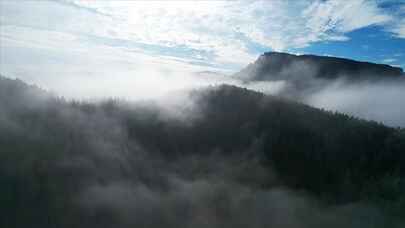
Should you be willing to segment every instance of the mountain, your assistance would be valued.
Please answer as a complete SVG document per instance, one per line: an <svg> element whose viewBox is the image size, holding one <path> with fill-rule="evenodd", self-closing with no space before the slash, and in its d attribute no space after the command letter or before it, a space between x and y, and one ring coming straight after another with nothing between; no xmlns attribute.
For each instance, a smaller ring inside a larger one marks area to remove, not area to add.
<svg viewBox="0 0 405 228"><path fill-rule="evenodd" d="M403 190L405 138L405 130L395 128L337 113L328 112L295 102L233 86L224 85L191 91L184 95L193 105L181 102L174 107L162 106L153 102L141 104L115 100L93 103L73 101L69 102L20 81L0 78L0 221L0 227L191 227L197 225L205 227L322 227L334 225L346 227L369 226L371 220L373 227L402 227L401 213L405 207ZM357 201L374 207L362 207Z"/></svg>
<svg viewBox="0 0 405 228"><path fill-rule="evenodd" d="M236 77L246 81L299 80L307 80L308 78L323 79L327 79L328 80L342 78L348 80L358 81L367 80L378 80L395 79L404 76L404 72L401 68L388 65L357 61L343 58L309 55L296 55L278 52L266 52L259 57L255 62L250 64L239 72L234 75Z"/></svg>

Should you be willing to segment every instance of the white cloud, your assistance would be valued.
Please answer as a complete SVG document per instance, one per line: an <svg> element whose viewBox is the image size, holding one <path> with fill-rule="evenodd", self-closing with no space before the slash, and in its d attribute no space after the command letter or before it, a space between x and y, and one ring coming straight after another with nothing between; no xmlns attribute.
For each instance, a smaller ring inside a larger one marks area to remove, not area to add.
<svg viewBox="0 0 405 228"><path fill-rule="evenodd" d="M392 17L386 14L381 10L378 7L377 3L373 1L353 0L349 1L333 0L328 1L315 1L303 11L304 18L308 18L305 23L309 34L314 34L310 37L303 41L304 45L312 42L325 40L344 41L348 40L348 37L344 36L344 34L361 28L373 25L382 25L392 20Z"/></svg>
<svg viewBox="0 0 405 228"><path fill-rule="evenodd" d="M237 39L239 32L254 42L278 50L306 46L313 42L326 40L341 41L349 40L344 34L354 30L372 25L383 25L392 20L392 16L385 13L380 9L375 1L352 0L348 1L330 0L332 1L236 1L184 1L176 2L170 1L134 2L126 2L99 4L95 7L102 12L114 13L124 20L123 24L130 27L122 30L130 33L129 37L144 42L175 44L186 45L197 49L201 48L213 50L222 58L227 48L237 50L241 49L246 52L244 43ZM94 7L94 3L79 0L78 4L84 4L88 7ZM236 55L247 61L251 56L240 54Z"/></svg>
<svg viewBox="0 0 405 228"><path fill-rule="evenodd" d="M256 56L247 46L256 43L277 50L285 50L291 48L304 47L314 42L327 40L336 41L345 41L349 39L345 33L364 27L372 25L383 25L393 18L380 10L376 2L359 0L343 1L334 0L330 1L312 1L304 0L291 2L285 1L147 1L73 1L76 5L91 9L104 14L111 15L115 18L114 22L104 24L105 28L101 28L114 37L144 43L171 47L180 46L195 50L206 51L214 54L212 61L223 64L228 63L243 65L253 60ZM241 39L240 35L248 39Z"/></svg>
<svg viewBox="0 0 405 228"><path fill-rule="evenodd" d="M312 28L320 32L323 32L332 29L342 33L351 31L372 25L381 25L393 19L388 15L379 9L377 4L375 1L355 0L350 1L332 0L330 1L315 1L304 13L310 17L310 24Z"/></svg>
<svg viewBox="0 0 405 228"><path fill-rule="evenodd" d="M395 37L400 38L404 38L405 40L405 20L400 20L396 25L395 24L391 30L392 33L394 33Z"/></svg>
<svg viewBox="0 0 405 228"><path fill-rule="evenodd" d="M212 81L195 78L193 73L204 70L211 70L216 71L217 69L184 63L166 58L158 58L140 53L126 51L103 45L78 42L78 37L72 35L68 36L64 33L13 26L2 26L0 40L1 45L0 52L0 65L1 73L10 77L17 77L55 92L60 95L70 98L88 98L95 99L109 97L124 97L130 99L144 99L160 97L171 91L204 85Z"/></svg>
<svg viewBox="0 0 405 228"><path fill-rule="evenodd" d="M345 34L354 30L373 25L387 26L395 20L381 9L375 1L352 0L348 1L331 0L331 1L310 0L294 1L135 1L84 1L60 0L55 2L41 1L26 1L22 2L0 1L0 22L3 28L19 30L20 37L13 37L21 43L28 37L42 33L33 30L49 31L45 37L38 37L30 41L32 46L39 39L49 39L49 48L53 47L53 42L59 43L70 42L72 48L79 46L83 49L97 40L103 45L120 50L121 53L134 51L148 53L154 50L153 54L159 57L170 56L184 62L191 61L218 66L228 66L228 68L239 68L254 60L257 56L256 46L266 47L276 50L285 50L307 46L314 42L325 41L345 41L349 39ZM397 25L393 31L399 37L405 37L403 25ZM22 33L21 28L32 28L26 34ZM0 36L4 37L6 33L2 32ZM141 45L152 45L146 47Z"/></svg>
<svg viewBox="0 0 405 228"><path fill-rule="evenodd" d="M313 106L330 110L335 110L365 119L377 121L393 127L405 127L405 119L403 118L405 113L405 104L402 99L405 95L405 88L404 84L387 82L383 83L368 83L353 85L340 82L337 82L326 87L320 91L314 93L307 97L305 102Z"/></svg>

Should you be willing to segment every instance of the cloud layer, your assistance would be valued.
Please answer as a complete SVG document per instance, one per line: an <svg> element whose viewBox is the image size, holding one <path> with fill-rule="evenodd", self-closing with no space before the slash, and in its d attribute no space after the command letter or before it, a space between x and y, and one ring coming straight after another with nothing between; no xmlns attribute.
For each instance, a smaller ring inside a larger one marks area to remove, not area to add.
<svg viewBox="0 0 405 228"><path fill-rule="evenodd" d="M1 39L8 39L6 31L12 30L16 35L13 39L22 40L26 37L49 38L49 42L57 38L59 43L72 42L72 35L76 44L85 45L90 43L102 45L131 52L138 51L151 55L176 57L188 61L192 60L194 64L207 64L224 69L234 69L242 66L253 60L264 50L288 50L305 47L320 41L345 41L349 39L347 33L370 26L380 26L396 37L403 38L403 7L382 8L382 4L390 2L354 0L349 2L336 0L325 1L179 1L81 1L61 0L52 2L20 2L1 1ZM20 35L21 28L28 28L32 30ZM38 31L49 34L38 37ZM29 42L25 47L29 48L34 42Z"/></svg>
<svg viewBox="0 0 405 228"><path fill-rule="evenodd" d="M307 103L313 106L330 110L335 110L349 114L358 117L383 123L390 126L397 127L405 127L405 103L402 98L405 96L405 84L388 82L389 83L367 83L354 85L338 82L330 85L315 93L310 95L306 100Z"/></svg>

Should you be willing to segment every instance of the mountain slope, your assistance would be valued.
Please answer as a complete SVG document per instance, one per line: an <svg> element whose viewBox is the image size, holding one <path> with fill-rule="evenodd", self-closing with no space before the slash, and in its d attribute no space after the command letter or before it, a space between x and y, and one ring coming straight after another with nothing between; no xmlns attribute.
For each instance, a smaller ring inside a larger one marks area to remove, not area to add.
<svg viewBox="0 0 405 228"><path fill-rule="evenodd" d="M285 80L301 78L333 79L342 78L355 81L362 80L382 80L399 78L404 75L403 69L382 64L378 64L366 62L361 62L343 58L330 57L311 55L294 55L286 53L274 52L268 52L261 55L254 63L250 64L234 76L246 80Z"/></svg>
<svg viewBox="0 0 405 228"><path fill-rule="evenodd" d="M198 225L204 227L323 227L333 225L356 228L360 224L366 225L377 216L364 208L339 206L344 203L384 201L391 208L399 207L398 211L403 210L403 190L394 181L403 178L405 139L404 130L391 128L372 122L357 119L346 115L322 111L302 104L232 86L211 87L190 92L187 96L195 104L187 109L182 102L176 108L182 115L173 117L166 109L153 103L133 103L111 100L99 103L67 102L20 81L1 78L0 83L0 198L0 227L188 227ZM401 223L395 209L387 218L383 216L372 226L383 227L400 227ZM320 206L318 200L333 202L327 206ZM302 197L301 191L307 192L311 197ZM364 221L356 217L362 210Z"/></svg>

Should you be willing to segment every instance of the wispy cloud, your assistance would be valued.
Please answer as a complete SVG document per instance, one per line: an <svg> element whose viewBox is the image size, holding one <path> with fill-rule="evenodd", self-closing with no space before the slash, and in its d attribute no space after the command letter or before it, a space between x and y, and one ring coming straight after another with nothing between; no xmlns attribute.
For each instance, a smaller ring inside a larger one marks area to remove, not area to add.
<svg viewBox="0 0 405 228"><path fill-rule="evenodd" d="M405 40L405 20L400 20L400 22L395 25L392 29L391 32L393 32L396 37L399 38L404 38Z"/></svg>
<svg viewBox="0 0 405 228"><path fill-rule="evenodd" d="M102 3L95 4L88 1L80 1L76 4L88 7L93 7L99 11L114 15L121 20L114 34L141 42L157 44L165 46L174 46L183 45L195 49L211 50L216 56L215 60L223 62L230 61L247 61L253 57L248 47L251 43L264 46L276 50L285 50L291 48L304 47L314 42L331 40L332 41L345 41L349 39L344 33L372 25L383 25L391 21L392 17L381 10L375 1L364 1L360 0L346 1L242 1L238 2L202 1L177 2L169 1L136 2ZM241 35L249 39L241 39Z"/></svg>
<svg viewBox="0 0 405 228"><path fill-rule="evenodd" d="M51 31L46 36L41 38L54 42L53 35L60 43L71 42L75 46L84 46L90 43L95 43L128 52L139 52L160 58L172 58L182 62L226 69L237 69L252 61L264 50L288 50L305 47L317 42L328 41L346 41L350 39L347 33L369 26L380 26L388 30L396 37L405 38L405 23L399 23L402 14L384 10L377 1L352 0L348 1L331 0L273 1L91 1L59 0L52 2L45 1L37 2L15 2L1 1L1 14L0 19L2 31L15 29L21 32L21 28L31 28L32 34L28 31L20 37L13 37L21 41L36 34L34 30ZM1 32L0 36L3 40L8 33Z"/></svg>
<svg viewBox="0 0 405 228"><path fill-rule="evenodd" d="M381 60L385 63L390 63L395 62L398 60L393 58L392 58L389 58Z"/></svg>

